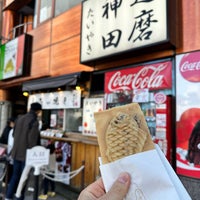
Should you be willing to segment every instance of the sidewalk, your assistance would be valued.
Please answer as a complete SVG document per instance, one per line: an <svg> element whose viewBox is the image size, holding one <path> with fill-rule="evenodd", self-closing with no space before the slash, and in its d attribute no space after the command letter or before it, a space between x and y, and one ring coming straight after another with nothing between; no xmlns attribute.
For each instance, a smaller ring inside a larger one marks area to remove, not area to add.
<svg viewBox="0 0 200 200"><path fill-rule="evenodd" d="M56 195L53 197L48 197L48 200L77 200L79 195L80 194L76 191L69 188L70 187L66 185L61 183L56 183L56 187L55 189ZM27 190L25 194L26 195L25 200L35 200L34 197L34 191L31 191L29 190L32 189L34 190L35 180L33 175L31 175L28 183ZM38 197L41 193L41 176L38 185Z"/></svg>
<svg viewBox="0 0 200 200"><path fill-rule="evenodd" d="M53 197L48 197L48 199L46 200L77 200L79 195L79 192L72 189L68 186L64 184L60 183L56 183L56 190L55 188L56 195ZM25 194L25 200L35 200L34 197L34 192L35 180L33 175L30 175L27 185L26 191ZM38 197L41 193L41 176L38 185ZM2 187L2 182L0 182L1 186L0 185L1 190L2 191L0 191L3 196L5 195L5 187ZM4 198L0 197L0 200L4 200Z"/></svg>
<svg viewBox="0 0 200 200"><path fill-rule="evenodd" d="M63 194L59 194L56 190L56 195L53 197L48 197L48 200L77 200L78 198L78 194L74 192L68 190L64 191L66 192L66 194L64 197ZM26 192L26 195L25 200L34 200L34 196L33 192Z"/></svg>

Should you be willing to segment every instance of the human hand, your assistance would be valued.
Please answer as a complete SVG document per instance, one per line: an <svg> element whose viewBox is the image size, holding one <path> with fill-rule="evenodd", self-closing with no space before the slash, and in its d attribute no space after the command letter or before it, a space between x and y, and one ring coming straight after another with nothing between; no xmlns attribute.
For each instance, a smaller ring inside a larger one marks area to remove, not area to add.
<svg viewBox="0 0 200 200"><path fill-rule="evenodd" d="M128 173L124 172L125 173L121 173L118 178L114 183L109 191L106 194L105 189L103 183L102 178L99 179L84 189L80 194L78 200L123 200L128 192L130 186L131 180L130 176Z"/></svg>

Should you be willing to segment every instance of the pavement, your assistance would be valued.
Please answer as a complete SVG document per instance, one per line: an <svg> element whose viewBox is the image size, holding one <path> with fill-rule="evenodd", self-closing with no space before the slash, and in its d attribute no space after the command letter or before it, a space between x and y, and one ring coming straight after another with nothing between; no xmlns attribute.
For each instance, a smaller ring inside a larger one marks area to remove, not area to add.
<svg viewBox="0 0 200 200"><path fill-rule="evenodd" d="M78 194L73 192L73 191L66 190L65 192L67 193L65 195L61 194L60 193L56 191L56 195L53 197L48 197L48 200L77 200L78 198ZM34 193L32 192L27 192L25 198L25 200L35 200L34 195Z"/></svg>
<svg viewBox="0 0 200 200"><path fill-rule="evenodd" d="M47 200L77 200L79 195L79 192L75 189L74 189L69 186L62 183L57 183L56 181L56 186L55 190L56 194L54 197L48 197ZM25 200L40 200L36 198L35 199L36 193L35 193L38 189L38 197L41 193L41 177L39 177L39 180L35 179L34 175L30 176L28 181L25 193ZM0 200L4 200L5 193L6 187L2 187L2 182L0 182L1 186L0 187Z"/></svg>
<svg viewBox="0 0 200 200"><path fill-rule="evenodd" d="M78 198L79 193L78 195L78 193L73 191L66 188L66 190L63 190L61 193L58 188L57 188L55 192L56 192L56 195L53 197L48 197L48 199L46 200L77 200ZM36 200L34 196L34 191L30 192L31 191L27 191L25 196L25 200ZM64 193L66 194L63 194Z"/></svg>

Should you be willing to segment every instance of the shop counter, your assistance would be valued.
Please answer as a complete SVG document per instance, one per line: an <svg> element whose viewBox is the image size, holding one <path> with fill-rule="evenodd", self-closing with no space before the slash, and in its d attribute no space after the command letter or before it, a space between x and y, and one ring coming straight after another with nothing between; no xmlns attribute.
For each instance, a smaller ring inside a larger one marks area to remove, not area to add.
<svg viewBox="0 0 200 200"><path fill-rule="evenodd" d="M80 190L96 180L100 175L99 167L99 163L98 159L100 155L99 148L97 140L97 137L93 136L86 136L79 133L64 133L62 137L49 136L45 135L41 135L41 138L44 139L50 140L57 141L70 144L71 146L71 156L70 160L71 166L71 171L73 171L79 168L84 164L85 167L83 171L70 180L69 186L73 188Z"/></svg>
<svg viewBox="0 0 200 200"><path fill-rule="evenodd" d="M44 139L49 139L57 141L70 142L84 143L85 144L98 145L97 138L98 137L92 136L86 136L79 133L64 133L62 137L50 136L42 135L40 136Z"/></svg>

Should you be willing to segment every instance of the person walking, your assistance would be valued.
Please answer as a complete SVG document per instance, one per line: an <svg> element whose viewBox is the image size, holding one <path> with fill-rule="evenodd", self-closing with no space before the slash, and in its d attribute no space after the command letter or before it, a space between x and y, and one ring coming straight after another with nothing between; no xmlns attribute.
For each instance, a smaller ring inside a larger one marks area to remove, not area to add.
<svg viewBox="0 0 200 200"><path fill-rule="evenodd" d="M4 129L0 138L0 143L5 144L7 145L8 143L8 137L11 129L13 129L15 121L14 117L12 117L8 119L7 122L7 123Z"/></svg>
<svg viewBox="0 0 200 200"><path fill-rule="evenodd" d="M13 118L10 119L10 124L11 128L8 135L7 146L7 170L5 178L3 184L4 182L6 186L7 185L11 178L13 170L13 160L11 154L13 146L14 141L13 132L15 123L15 119Z"/></svg>
<svg viewBox="0 0 200 200"><path fill-rule="evenodd" d="M12 173L13 165L11 158L10 160L10 155L12 147L12 136L11 138L13 130L15 123L15 119L16 118L12 117L7 120L7 123L0 138L0 143L7 145L7 154L6 152L7 158L7 162L8 160L6 167L6 173L3 179L2 183L2 187L5 187L9 181L11 177Z"/></svg>
<svg viewBox="0 0 200 200"><path fill-rule="evenodd" d="M42 185L43 193L40 195L39 195L38 199L42 200L46 200L50 195L50 197L54 197L56 195L55 190L55 185L54 176L56 165L55 149L55 145L53 141L49 141L49 144L45 147L50 150L49 164L44 169L46 172L47 170L47 176L44 176L42 181Z"/></svg>
<svg viewBox="0 0 200 200"><path fill-rule="evenodd" d="M38 145L40 145L40 134L38 116L40 116L42 112L42 107L40 103L36 102L32 103L30 107L30 111L26 113L26 114L19 117L16 121L14 130L13 134L14 138L14 143L11 155L14 161L13 166L13 171L11 179L8 185L8 188L6 192L6 196L5 200L11 200L13 197L16 190L22 173L25 166L26 152L26 150ZM22 194L19 200L23 200L24 198L25 189L23 189Z"/></svg>

